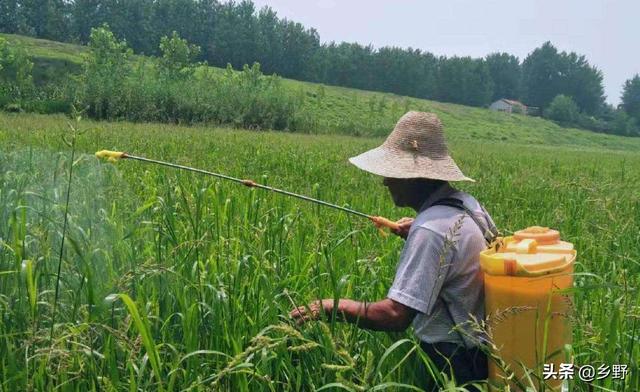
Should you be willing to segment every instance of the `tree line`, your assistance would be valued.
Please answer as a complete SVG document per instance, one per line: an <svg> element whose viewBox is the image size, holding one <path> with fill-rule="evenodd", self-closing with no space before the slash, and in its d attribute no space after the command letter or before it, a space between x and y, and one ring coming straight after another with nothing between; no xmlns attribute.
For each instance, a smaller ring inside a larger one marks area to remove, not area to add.
<svg viewBox="0 0 640 392"><path fill-rule="evenodd" d="M295 79L369 90L389 92L414 97L481 107L501 98L521 100L527 105L538 107L545 116L566 124L572 124L602 132L632 135L639 133L640 120L637 76L628 80L624 87L621 108L615 108L605 102L602 71L589 64L585 56L570 52L560 52L549 41L534 50L522 61L509 53L494 53L482 58L438 56L420 49L391 47L376 48L358 43L321 43L318 32L299 23L281 18L268 6L258 10L250 0L222 2L214 0L45 0L5 0L0 3L0 31L26 35L66 42L88 44L92 28L105 24L136 53L157 56L162 55L159 45L161 38L175 31L183 38L201 48L195 59L221 68L229 64L237 70L247 64L260 63L263 72Z"/></svg>

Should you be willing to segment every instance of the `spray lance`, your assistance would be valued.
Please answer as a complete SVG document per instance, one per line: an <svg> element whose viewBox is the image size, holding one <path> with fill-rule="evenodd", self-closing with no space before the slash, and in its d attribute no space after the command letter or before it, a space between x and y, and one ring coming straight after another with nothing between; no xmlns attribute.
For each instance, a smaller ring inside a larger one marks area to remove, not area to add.
<svg viewBox="0 0 640 392"><path fill-rule="evenodd" d="M397 230L400 225L383 217L370 215L348 208L344 207L321 200L265 185L260 184L248 179L242 179L191 167L163 161L156 160L128 154L124 152L102 150L95 153L96 157L100 159L105 159L109 162L114 163L121 159L131 159L139 161L193 172L211 176L239 183L249 187L257 188L293 197L346 212L360 217L369 219L379 229L385 227L391 230Z"/></svg>

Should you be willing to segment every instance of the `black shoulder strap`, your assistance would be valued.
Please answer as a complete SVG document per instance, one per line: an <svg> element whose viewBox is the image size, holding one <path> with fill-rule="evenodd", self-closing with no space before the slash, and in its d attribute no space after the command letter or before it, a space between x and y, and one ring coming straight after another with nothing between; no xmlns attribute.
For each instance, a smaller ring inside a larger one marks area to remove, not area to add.
<svg viewBox="0 0 640 392"><path fill-rule="evenodd" d="M456 198L450 197L438 200L432 205L440 205L447 206L459 209L465 211L467 215L471 218L480 229L487 244L488 245L492 244L499 235L497 228L486 218L487 226L485 227L476 216L468 207L464 205L463 201ZM485 209L481 207L484 210Z"/></svg>

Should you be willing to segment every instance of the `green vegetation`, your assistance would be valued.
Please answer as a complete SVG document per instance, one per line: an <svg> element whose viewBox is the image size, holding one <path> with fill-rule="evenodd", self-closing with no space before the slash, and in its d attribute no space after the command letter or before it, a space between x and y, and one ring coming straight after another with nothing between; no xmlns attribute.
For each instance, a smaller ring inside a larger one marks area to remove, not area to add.
<svg viewBox="0 0 640 392"><path fill-rule="evenodd" d="M627 110L628 104L616 109L605 102L602 72L588 62L584 55L559 50L550 42L545 42L521 60L509 53L492 53L483 58L436 56L426 50L388 46L378 48L354 42L323 42L315 28L279 17L269 6L258 10L252 1L184 0L130 0L125 3L109 0L71 1L51 0L45 5L29 0L5 0L0 6L0 31L68 42L89 44L92 29L107 24L119 40L124 40L138 54L161 56L160 40L175 33L201 48L198 59L224 69L229 63L236 70L242 70L245 64L259 63L267 74L275 74L294 79L375 91L381 91L419 98L483 107L498 99L519 99L542 115L556 95L571 96L581 113L572 125L599 132L631 136L640 136L639 117ZM634 117L636 122L621 122L623 115Z"/></svg>
<svg viewBox="0 0 640 392"><path fill-rule="evenodd" d="M578 249L572 308L573 341L564 351L576 365L630 365L625 380L570 381L571 390L640 390L640 247L640 139L593 133L558 125L577 124L583 128L630 136L638 135L640 77L627 81L619 110L604 104L601 72L575 53L560 52L547 42L523 60L502 52L481 59L437 57L419 50L340 43L320 44L317 31L280 18L269 8L257 12L250 1L219 3L215 0L49 2L41 8L36 2L10 0L0 4L0 25L4 31L88 43L87 47L0 33L0 120L0 322L0 391L27 390L95 391L178 390L269 391L348 390L410 390L427 375L417 366L426 360L410 331L402 334L374 333L328 319L296 328L287 316L290 308L321 298L351 297L371 302L384 297L393 277L402 240L381 235L365 220L285 197L189 173L128 161L114 165L99 163L92 153L105 148L217 171L329 200L364 212L395 218L412 213L394 208L380 180L349 165L345 159L380 143L401 115L410 110L434 112L443 120L454 157L477 183L460 185L484 202L505 235L529 225L551 225ZM453 104L265 76L261 70L294 78L480 106L498 98L524 98L555 121ZM541 369L536 367L525 384L540 391ZM93 120L69 122L75 106ZM461 390L444 375L439 375L445 391Z"/></svg>
<svg viewBox="0 0 640 392"><path fill-rule="evenodd" d="M253 128L266 128L259 123L274 117L269 116L256 118L252 111L256 106L242 105L244 101L268 104L275 99L275 105L295 112L286 115L288 121L281 121L279 127L297 132L376 136L386 135L400 116L409 110L434 111L442 120L453 138L469 140L506 141L528 145L567 145L585 147L632 150L640 148L640 141L562 127L550 121L534 117L488 111L484 109L398 96L393 94L370 92L285 79L263 78L253 69L240 73L202 66L198 67L193 77L199 80L225 80L234 82L222 84L231 90L212 90L206 82L183 87L179 79L173 88L164 81L145 84L154 74L153 61L133 55L135 66L126 72L139 72L145 76L132 78L125 98L138 97L138 103L132 120L178 121L174 112L182 110L174 99L178 99L186 106L182 112L193 117L194 105L204 116L200 118L194 117L194 121L216 120L213 122ZM2 35L7 41L20 44L31 55L35 50L43 57L31 57L37 70L45 57L51 74L64 75L66 70L50 63L60 60L59 64L72 53L81 58L89 53L88 48L11 35ZM63 99L69 90L54 89L50 101L25 104L26 108L45 113L70 110L70 105ZM256 78L271 88L284 90L285 94L275 93L271 99L268 94L250 87ZM82 72L82 62L74 63L74 67ZM276 102L293 102L293 108ZM173 101L162 99L175 93ZM35 84L44 83L34 74ZM227 114L219 119L222 109ZM153 108L148 105L167 105ZM110 78L111 74L104 74L104 78ZM254 98L256 93L264 98Z"/></svg>
<svg viewBox="0 0 640 392"><path fill-rule="evenodd" d="M177 123L223 123L245 128L296 129L295 103L299 101L292 94L281 87L281 81L278 77L262 75L258 64L244 68L242 72L235 72L229 68L224 72L204 66L196 76L197 64L191 62L200 49L189 44L174 33L171 37L164 37L160 44L163 57L157 58L134 57L131 50L124 41L118 41L106 27L92 29L88 54L83 57L80 75L67 75L67 79L53 83L41 83L46 86L40 93L17 97L11 105L22 110L45 113L70 112L72 106L82 107L90 117L97 119L143 121L157 121Z"/></svg>
<svg viewBox="0 0 640 392"><path fill-rule="evenodd" d="M636 74L634 77L626 81L623 89L622 102L625 111L629 116L633 118L638 122L640 122L640 75Z"/></svg>
<svg viewBox="0 0 640 392"><path fill-rule="evenodd" d="M11 45L22 47L28 54L31 60L34 64L32 72L35 85L41 86L62 84L66 81L69 75L77 74L81 72L81 66L84 54L88 53L88 48L84 46L28 37L6 34L0 34L0 37L5 38Z"/></svg>
<svg viewBox="0 0 640 392"><path fill-rule="evenodd" d="M571 97L563 95L557 95L551 102L545 113L545 116L556 121L563 123L570 123L575 122L579 114L579 110L577 106Z"/></svg>
<svg viewBox="0 0 640 392"><path fill-rule="evenodd" d="M31 72L33 65L24 49L18 46L11 45L4 40L0 38L0 108L12 103L33 95L34 89Z"/></svg>
<svg viewBox="0 0 640 392"><path fill-rule="evenodd" d="M293 306L319 298L353 297L371 302L384 296L391 282L402 241L395 237L383 237L365 220L292 199L201 176L128 161L112 165L97 162L92 152L106 147L253 179L395 219L411 213L394 208L380 180L349 165L345 159L378 144L381 140L331 135L306 135L180 126L82 121L78 128L64 253L59 259L71 150L72 133L64 117L0 113L0 337L0 390L227 390L231 391L282 390L362 390L373 387L404 390L399 384L415 384L416 347L410 334L373 333L329 320L294 329L285 315ZM448 105L435 106L446 118L453 156L477 183L462 186L482 200L505 234L536 223L559 228L564 239L574 243L578 251L573 299L574 340L570 349L577 364L628 364L630 373L624 382L610 378L594 381L591 387L630 391L640 389L639 279L640 275L640 158L631 139L611 138L612 145L636 152L578 148L577 144L597 146L607 140L601 135L567 130L562 141L571 148L512 144L507 141L470 140L470 132L481 132L468 117L483 116L489 112ZM58 301L54 301L58 261L62 260ZM495 113L493 118L548 122ZM544 131L531 134L540 143L547 142ZM587 390L587 385L573 379L575 390ZM514 139L521 143L526 132L520 130Z"/></svg>

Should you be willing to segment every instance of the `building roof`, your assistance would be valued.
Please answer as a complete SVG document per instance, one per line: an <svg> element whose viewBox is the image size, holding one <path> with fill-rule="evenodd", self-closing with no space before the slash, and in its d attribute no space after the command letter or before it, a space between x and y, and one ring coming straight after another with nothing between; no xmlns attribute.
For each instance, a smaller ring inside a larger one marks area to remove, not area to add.
<svg viewBox="0 0 640 392"><path fill-rule="evenodd" d="M510 105L515 106L521 106L525 107L527 106L517 100L503 99L505 98L501 99L501 100Z"/></svg>

